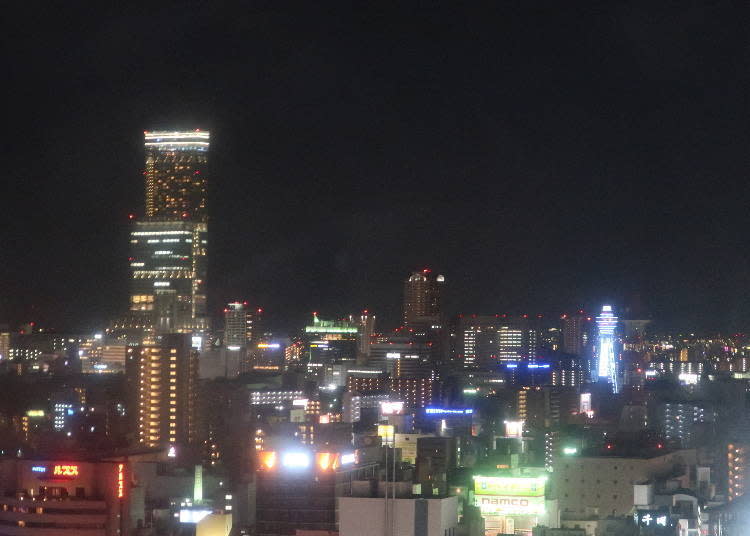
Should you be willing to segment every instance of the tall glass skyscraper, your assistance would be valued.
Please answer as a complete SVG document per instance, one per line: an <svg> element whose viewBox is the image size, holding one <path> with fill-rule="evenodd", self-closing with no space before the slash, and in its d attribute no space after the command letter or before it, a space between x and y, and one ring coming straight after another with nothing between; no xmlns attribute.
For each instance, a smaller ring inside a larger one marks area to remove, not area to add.
<svg viewBox="0 0 750 536"><path fill-rule="evenodd" d="M617 381L617 367L615 355L615 336L614 334L618 319L614 314L610 305L603 305L601 314L597 316L596 321L598 328L598 373L599 381L606 381L611 384L614 392L619 392L619 387Z"/></svg>
<svg viewBox="0 0 750 536"><path fill-rule="evenodd" d="M209 141L209 132L197 130L184 132L161 131L145 132L145 192L146 218L133 221L130 235L131 253L130 258L131 280L130 315L126 327L141 330L147 335L203 331L206 327L206 251L207 247L206 170Z"/></svg>

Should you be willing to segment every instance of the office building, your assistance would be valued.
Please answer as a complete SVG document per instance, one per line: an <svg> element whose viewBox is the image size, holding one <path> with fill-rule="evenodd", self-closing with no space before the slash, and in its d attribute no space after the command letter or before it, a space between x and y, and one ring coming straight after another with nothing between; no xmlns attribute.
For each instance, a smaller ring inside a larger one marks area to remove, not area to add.
<svg viewBox="0 0 750 536"><path fill-rule="evenodd" d="M498 330L503 320L497 315L460 315L456 323L456 333L457 339L455 351L457 360L465 368L490 368L497 363L500 346Z"/></svg>
<svg viewBox="0 0 750 536"><path fill-rule="evenodd" d="M207 229L206 222L180 221L135 221L132 226L130 267L131 271L130 323L121 327L138 329L157 334L180 332L188 333L206 329L206 296L205 292Z"/></svg>
<svg viewBox="0 0 750 536"><path fill-rule="evenodd" d="M596 319L598 330L598 351L597 355L598 363L598 380L609 383L614 393L619 392L618 377L618 371L615 346L615 330L617 325L618 319L614 314L611 305L603 305L601 314Z"/></svg>
<svg viewBox="0 0 750 536"><path fill-rule="evenodd" d="M514 329L508 326L503 326L498 329L498 359L501 361L518 361L524 359L523 340L523 331L520 329Z"/></svg>
<svg viewBox="0 0 750 536"><path fill-rule="evenodd" d="M426 325L439 324L442 312L442 288L445 283L444 275L434 275L428 268L421 271L414 271L404 282L403 305L403 325L408 326L415 324Z"/></svg>
<svg viewBox="0 0 750 536"><path fill-rule="evenodd" d="M252 339L253 333L253 316L247 306L247 302L232 302L227 304L224 310L224 345L227 347L245 347L249 345Z"/></svg>
<svg viewBox="0 0 750 536"><path fill-rule="evenodd" d="M354 362L358 353L358 341L360 328L355 321L347 319L337 320L323 320L318 317L317 313L313 313L313 322L305 327L305 341L308 366L320 367L326 364L348 361Z"/></svg>
<svg viewBox="0 0 750 536"><path fill-rule="evenodd" d="M389 336L386 342L371 343L369 358L366 365L396 375L421 375L429 372L434 368L430 362L430 346L422 342L417 342L406 336Z"/></svg>
<svg viewBox="0 0 750 536"><path fill-rule="evenodd" d="M625 516L631 514L634 502L633 485L668 475L682 482L683 488L689 485L690 467L696 464L696 450L679 450L663 454L644 451L642 456L570 456L560 458L555 465L552 477L561 512L566 512L570 519L580 519L589 512L595 511L604 516Z"/></svg>
<svg viewBox="0 0 750 536"><path fill-rule="evenodd" d="M198 354L192 347L189 335L172 334L158 337L154 344L141 347L137 353L138 395L138 436L141 444L151 447L167 447L179 444L189 444L195 442L196 428L196 411L198 388Z"/></svg>

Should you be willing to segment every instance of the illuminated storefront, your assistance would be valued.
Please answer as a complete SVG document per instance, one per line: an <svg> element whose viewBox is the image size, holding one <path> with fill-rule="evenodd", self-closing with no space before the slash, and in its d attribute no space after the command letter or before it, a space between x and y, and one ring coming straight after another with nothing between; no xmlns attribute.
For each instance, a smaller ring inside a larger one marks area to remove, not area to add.
<svg viewBox="0 0 750 536"><path fill-rule="evenodd" d="M480 510L485 522L485 535L490 536L499 533L531 533L531 528L544 521L546 510L545 492L547 477L543 470L536 470L525 476L507 476L503 475L493 476L474 476L474 503Z"/></svg>

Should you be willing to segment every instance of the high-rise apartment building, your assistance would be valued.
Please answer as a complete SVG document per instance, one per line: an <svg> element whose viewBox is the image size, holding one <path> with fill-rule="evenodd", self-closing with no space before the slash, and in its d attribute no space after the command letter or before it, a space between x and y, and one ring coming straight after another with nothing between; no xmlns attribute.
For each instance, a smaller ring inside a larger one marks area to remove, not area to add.
<svg viewBox="0 0 750 536"><path fill-rule="evenodd" d="M704 407L706 404L698 404L691 402L664 402L657 407L656 423L660 427L664 438L669 446L675 448L693 448L699 446L709 437L713 437L709 423L715 422L715 415L711 407Z"/></svg>
<svg viewBox="0 0 750 536"><path fill-rule="evenodd" d="M141 330L146 334L185 333L205 330L206 326L206 256L207 240L206 173L209 133L197 130L190 132L171 132L163 131L145 132L146 169L145 174L145 220L133 222L130 235L131 255L129 260L131 272L130 316L120 327Z"/></svg>
<svg viewBox="0 0 750 536"><path fill-rule="evenodd" d="M562 349L564 353L575 355L583 357L584 348L587 341L587 335L588 319L582 311L575 314L564 315L562 319L563 345Z"/></svg>
<svg viewBox="0 0 750 536"><path fill-rule="evenodd" d="M132 370L138 377L138 435L140 443L149 447L161 447L179 444L189 444L195 442L196 426L196 410L198 387L198 354L191 346L190 335L171 334L158 337L154 345L142 346L136 354L137 364Z"/></svg>
<svg viewBox="0 0 750 536"><path fill-rule="evenodd" d="M414 271L404 282L403 321L404 325L439 323L442 310L442 288L445 282L444 275L433 275L429 268L421 271Z"/></svg>
<svg viewBox="0 0 750 536"><path fill-rule="evenodd" d="M374 333L376 317L366 310L356 319L360 329L359 333L358 350L358 357L361 362L365 362L370 354L370 347Z"/></svg>
<svg viewBox="0 0 750 536"><path fill-rule="evenodd" d="M209 132L196 130L180 132L160 131L144 132L145 138L146 166L145 172L146 182L146 214L148 218L182 219L205 222L207 220L206 199L207 188L206 175L207 155L209 147Z"/></svg>

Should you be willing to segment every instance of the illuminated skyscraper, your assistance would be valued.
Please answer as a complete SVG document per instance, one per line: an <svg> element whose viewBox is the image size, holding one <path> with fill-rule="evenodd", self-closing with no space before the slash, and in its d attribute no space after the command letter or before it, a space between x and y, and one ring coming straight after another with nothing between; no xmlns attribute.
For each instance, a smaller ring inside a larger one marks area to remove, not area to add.
<svg viewBox="0 0 750 536"><path fill-rule="evenodd" d="M146 217L151 218L184 219L203 222L207 221L206 204L206 193L207 187L205 171L209 146L209 132L194 130L196 131L179 132L162 131L144 132L145 138L146 166L145 174L146 182Z"/></svg>
<svg viewBox="0 0 750 536"><path fill-rule="evenodd" d="M617 382L617 368L615 356L615 338L614 334L618 319L613 313L611 305L603 305L601 314L595 319L598 327L598 373L599 381L608 381L612 386L613 392L617 393L620 390Z"/></svg>
<svg viewBox="0 0 750 536"><path fill-rule="evenodd" d="M130 237L131 251L130 259L131 279L130 315L125 322L114 327L135 329L147 335L196 332L206 329L206 259L207 237L206 180L205 170L209 145L209 133L197 130L185 132L159 131L145 132L145 192L146 218L142 221L133 221Z"/></svg>
<svg viewBox="0 0 750 536"><path fill-rule="evenodd" d="M442 312L442 290L445 280L444 275L433 275L428 268L421 271L414 271L404 282L403 323L405 325L438 323Z"/></svg>
<svg viewBox="0 0 750 536"><path fill-rule="evenodd" d="M179 332L186 333L206 329L206 296L205 292L207 227L205 222L183 221L178 220L150 221L133 222L130 239L131 247L130 267L132 279L130 305L132 327L159 334Z"/></svg>

